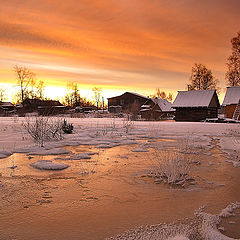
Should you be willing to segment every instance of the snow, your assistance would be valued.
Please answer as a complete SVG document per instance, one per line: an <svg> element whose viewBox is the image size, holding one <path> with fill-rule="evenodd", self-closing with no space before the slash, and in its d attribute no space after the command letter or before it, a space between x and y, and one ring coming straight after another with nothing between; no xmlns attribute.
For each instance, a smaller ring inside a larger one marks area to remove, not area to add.
<svg viewBox="0 0 240 240"><path fill-rule="evenodd" d="M125 145L131 145L134 152L143 152L150 148L159 148L161 149L172 148L176 145L176 141L181 142L183 146L187 146L186 151L196 151L196 148L211 148L211 141L215 141L220 148L229 154L237 154L240 150L240 143L239 124L221 123L223 124L216 123L164 122L150 122L144 121L132 122L131 129L127 132L125 126L127 120L107 118L66 118L67 121L73 124L74 128L73 134L64 135L64 139L60 141L46 142L45 147L40 147L35 144L21 125L25 118L17 117L1 117L0 136L0 158L4 158L14 153L26 153L30 155L63 155L62 157L56 156L55 161L59 160L71 160L90 159L93 152L83 152L75 154L72 152L63 148L65 146L90 145L97 147L110 147ZM200 226L195 229L187 225L177 226L173 225L159 225L140 228L121 235L117 238L111 239L145 239L184 240L188 239L191 233L198 230ZM218 222L221 218L231 216L236 208L240 208L240 203L233 203L223 209L219 215L200 215L205 219L201 226L203 239L214 240L218 239L227 240L231 239L220 233L217 228ZM69 167L69 165L47 160L42 160L30 164L32 167L43 170L60 170ZM119 158L123 161L129 157L120 152ZM154 139L164 139L167 141L161 141L155 142ZM143 141L148 142L143 145Z"/></svg>
<svg viewBox="0 0 240 240"><path fill-rule="evenodd" d="M234 86L236 87L228 87L227 90L226 94L223 101L222 106L224 106L234 104L238 104L240 99L240 87Z"/></svg>
<svg viewBox="0 0 240 240"><path fill-rule="evenodd" d="M157 139L182 140L182 144L190 145L193 148L200 148L198 147L210 148L210 143L212 139L216 139L221 149L230 154L236 151L240 151L240 132L238 124L232 124L228 123L222 124L217 123L175 122L149 122L145 121L131 122L131 127L127 132L126 127L126 120L118 118L65 118L74 125L74 134L64 135L64 139L60 141L50 142L46 142L45 147L38 147L32 140L26 131L22 126L22 122L24 122L24 118L1 117L0 138L0 158L6 157L13 153L26 153L36 155L50 155L73 154L69 151L61 147L67 146L90 145L102 148L110 148L121 145L129 145L133 144L137 147L151 147L157 145L153 142L148 142L149 145L143 145L137 140L142 140ZM175 141L165 141L158 143L158 148L168 148L174 147Z"/></svg>
<svg viewBox="0 0 240 240"><path fill-rule="evenodd" d="M220 223L223 216L216 214L216 215L203 212L202 209L196 211L194 219L189 219L187 223L183 224L178 224L174 223L170 224L162 224L142 227L128 231L115 237L109 238L109 240L125 240L130 239L134 240L138 239L151 240L187 240L191 239L214 240L235 240L231 238L224 235L220 232L218 227ZM240 207L240 205L236 207L235 203L231 203L224 209L229 209L233 210Z"/></svg>
<svg viewBox="0 0 240 240"><path fill-rule="evenodd" d="M197 91L179 91L177 96L172 106L172 108L181 107L208 107L215 92L215 90L199 90Z"/></svg>
<svg viewBox="0 0 240 240"><path fill-rule="evenodd" d="M175 111L172 107L172 103L171 103L166 99L152 99L153 101L154 102L159 105L159 106L162 111L162 112L166 112Z"/></svg>
<svg viewBox="0 0 240 240"><path fill-rule="evenodd" d="M38 169L43 170L61 170L65 169L69 167L69 165L60 163L53 162L48 160L40 160L38 161L30 164L30 166L31 166Z"/></svg>
<svg viewBox="0 0 240 240"><path fill-rule="evenodd" d="M71 153L71 151L64 149L60 148L46 149L39 148L33 151L31 151L27 154L32 155L54 155L69 154Z"/></svg>
<svg viewBox="0 0 240 240"><path fill-rule="evenodd" d="M5 158L11 155L13 153L11 153L7 151L0 151L0 159L3 158Z"/></svg>
<svg viewBox="0 0 240 240"><path fill-rule="evenodd" d="M233 215L233 211L238 208L240 208L240 202L235 202L237 203L232 203L228 205L225 209L223 209L219 215L221 217L225 217L223 218L229 217Z"/></svg>
<svg viewBox="0 0 240 240"><path fill-rule="evenodd" d="M166 239L169 240L188 240L190 239L185 236L181 235L177 235L177 236Z"/></svg>

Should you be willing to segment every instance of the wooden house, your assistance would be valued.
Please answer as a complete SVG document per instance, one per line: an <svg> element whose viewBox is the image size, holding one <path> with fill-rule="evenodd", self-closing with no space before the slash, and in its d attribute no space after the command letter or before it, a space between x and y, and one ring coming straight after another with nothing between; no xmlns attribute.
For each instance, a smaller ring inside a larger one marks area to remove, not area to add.
<svg viewBox="0 0 240 240"><path fill-rule="evenodd" d="M135 114L138 113L141 107L148 99L147 97L134 93L129 92L125 92L125 93L119 96L108 98L108 108L109 112L118 113L121 111Z"/></svg>
<svg viewBox="0 0 240 240"><path fill-rule="evenodd" d="M50 115L64 113L66 109L66 107L58 101L54 100L50 100L32 99L25 99L22 103L22 111L27 112L37 112L41 115Z"/></svg>
<svg viewBox="0 0 240 240"><path fill-rule="evenodd" d="M166 119L172 116L174 116L175 111L172 107L172 103L167 100L167 99L150 98L141 106L140 115L141 113L141 118L148 120L155 120Z"/></svg>
<svg viewBox="0 0 240 240"><path fill-rule="evenodd" d="M10 102L1 102L0 100L0 106L1 112L9 113L13 113L15 110L15 106Z"/></svg>
<svg viewBox="0 0 240 240"><path fill-rule="evenodd" d="M227 89L222 106L224 110L224 114L226 118L231 118L236 120L240 120L240 87L238 86L234 86L236 87L227 87Z"/></svg>
<svg viewBox="0 0 240 240"><path fill-rule="evenodd" d="M194 91L179 91L177 96L173 104L172 108L176 109L175 118L176 121L199 121L204 120L207 118L217 118L218 116L218 109L220 106L216 90L198 90Z"/></svg>

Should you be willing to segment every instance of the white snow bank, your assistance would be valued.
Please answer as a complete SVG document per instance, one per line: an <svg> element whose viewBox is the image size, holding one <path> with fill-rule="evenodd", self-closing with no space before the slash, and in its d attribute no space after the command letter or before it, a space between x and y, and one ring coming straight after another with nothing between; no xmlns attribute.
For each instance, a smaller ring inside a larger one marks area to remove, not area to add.
<svg viewBox="0 0 240 240"><path fill-rule="evenodd" d="M34 163L31 163L30 166L31 166L38 169L43 170L61 170L65 169L69 167L69 165L60 163L53 162L48 160L40 160Z"/></svg>
<svg viewBox="0 0 240 240"><path fill-rule="evenodd" d="M135 140L146 139L158 139L162 138L171 139L180 139L189 136L190 144L195 146L193 147L207 147L212 138L219 137L223 148L236 149L240 149L240 141L232 143L233 137L225 134L229 132L229 130L234 133L239 131L239 126L236 124L201 123L179 122L134 122L129 132L126 132L123 119L103 118L88 118L84 119L74 118L66 118L66 120L72 123L74 127L74 134L65 135L63 140L55 142L46 142L45 147L48 150L69 145L93 145L103 147L113 147L119 145L139 144ZM0 150L6 150L10 152L20 152L24 153L35 152L35 154L39 152L36 148L35 144L22 126L22 122L24 122L26 118L19 117L15 119L8 117L0 117L1 124L2 128L7 130L0 132ZM169 142L167 145L175 145ZM61 151L55 154L63 154ZM5 157L4 154L0 157ZM47 155L50 152L46 152Z"/></svg>
<svg viewBox="0 0 240 240"><path fill-rule="evenodd" d="M221 217L225 217L223 218L229 217L233 215L234 215L233 212L235 209L240 208L240 202L235 202L237 203L232 203L228 205L225 209L223 209L219 215Z"/></svg>
<svg viewBox="0 0 240 240"><path fill-rule="evenodd" d="M149 150L142 146L138 146L138 147L132 149L132 152L149 152Z"/></svg>
<svg viewBox="0 0 240 240"><path fill-rule="evenodd" d="M203 209L201 208L195 212L195 218L191 219L188 219L186 223L184 224L181 223L163 224L148 226L141 227L133 230L128 231L122 234L108 239L115 240L129 240L127 239L135 240L139 239L146 240L187 240L191 239L212 240L235 240L231 238L224 235L219 231L217 227L220 222L222 217L226 217L231 216L233 211L237 208L240 208L240 203L231 203L218 215L209 214L202 211Z"/></svg>
<svg viewBox="0 0 240 240"><path fill-rule="evenodd" d="M73 156L68 157L54 158L57 160L76 160L87 159L91 159L91 155L92 155L96 154L92 152L83 152L85 153L80 153L72 155Z"/></svg>
<svg viewBox="0 0 240 240"><path fill-rule="evenodd" d="M11 153L7 151L0 151L0 159L3 158L5 158L11 155L13 153Z"/></svg>
<svg viewBox="0 0 240 240"><path fill-rule="evenodd" d="M182 235L178 235L178 236L168 238L167 240L189 240L189 238L187 238L187 237Z"/></svg>
<svg viewBox="0 0 240 240"><path fill-rule="evenodd" d="M59 148L49 149L39 148L37 149L29 152L28 155L56 155L67 154L71 154L71 151L67 150L68 149Z"/></svg>

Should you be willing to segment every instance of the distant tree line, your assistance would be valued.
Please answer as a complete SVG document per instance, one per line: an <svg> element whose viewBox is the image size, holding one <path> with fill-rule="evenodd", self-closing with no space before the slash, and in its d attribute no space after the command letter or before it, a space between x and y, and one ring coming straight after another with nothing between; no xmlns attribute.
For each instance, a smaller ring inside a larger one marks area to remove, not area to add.
<svg viewBox="0 0 240 240"><path fill-rule="evenodd" d="M19 89L15 97L17 103L21 103L26 99L33 99L48 100L44 94L45 85L42 80L36 81L36 75L33 71L26 67L16 65L13 69L16 75L17 84ZM92 101L80 96L80 91L77 83L73 82L69 82L67 85L67 91L62 101L63 104L69 107L74 108L78 106L84 107L85 106L94 106L95 103L98 109L100 107L105 108L104 100L102 96L102 89L97 87L92 88L93 95L93 99ZM6 93L5 89L0 88L0 101L4 101L6 98Z"/></svg>

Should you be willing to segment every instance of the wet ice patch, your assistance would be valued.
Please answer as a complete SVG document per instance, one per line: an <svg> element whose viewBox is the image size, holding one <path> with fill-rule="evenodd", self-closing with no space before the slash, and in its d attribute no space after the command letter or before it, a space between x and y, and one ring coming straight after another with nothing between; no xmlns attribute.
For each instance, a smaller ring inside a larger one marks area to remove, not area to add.
<svg viewBox="0 0 240 240"><path fill-rule="evenodd" d="M69 167L69 165L60 163L53 162L48 160L40 160L38 161L30 164L30 166L31 166L38 169L43 170L61 170L65 169Z"/></svg>

